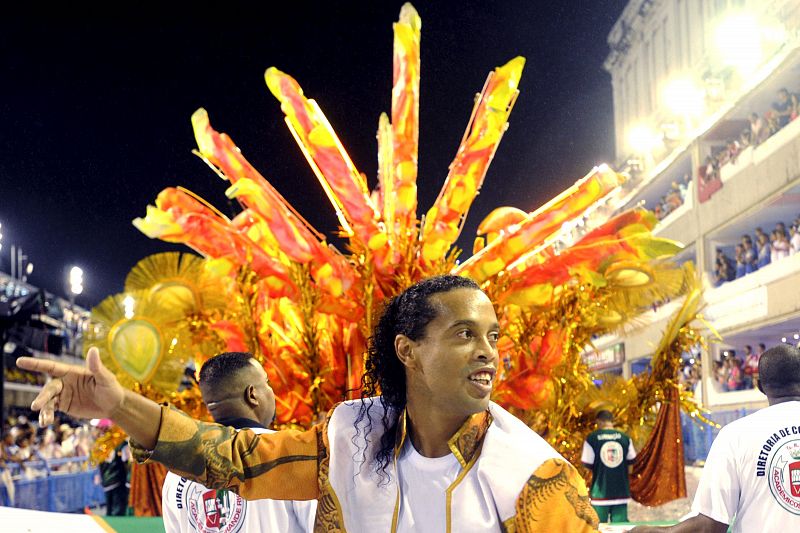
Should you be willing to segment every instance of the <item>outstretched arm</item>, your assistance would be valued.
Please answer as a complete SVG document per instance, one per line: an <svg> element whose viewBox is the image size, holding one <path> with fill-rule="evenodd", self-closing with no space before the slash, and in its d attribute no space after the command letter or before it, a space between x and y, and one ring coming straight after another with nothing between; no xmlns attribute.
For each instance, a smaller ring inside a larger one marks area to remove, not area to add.
<svg viewBox="0 0 800 533"><path fill-rule="evenodd" d="M110 418L132 438L146 448L151 449L156 445L161 416L160 407L156 403L121 386L114 375L101 362L97 348L93 347L88 352L85 367L64 364L49 360L25 357L19 358L16 365L20 368L50 375L53 379L47 383L31 405L32 410L39 411L40 424L47 425L53 422L54 412L59 410L77 418Z"/></svg>
<svg viewBox="0 0 800 533"><path fill-rule="evenodd" d="M217 424L198 421L173 408L161 407L161 430L158 436L158 442L152 452L133 447L137 460L150 459L162 463L175 473L199 482L209 489L233 489L246 499L310 500L319 497L318 464L326 458L325 425L317 425L306 431L285 430L267 434L256 434L250 430L237 430Z"/></svg>
<svg viewBox="0 0 800 533"><path fill-rule="evenodd" d="M54 378L42 390L32 404L32 409L40 411L40 423L51 424L56 409L78 418L110 418L122 428L136 444L137 460L152 453L152 459L163 464L172 471L199 482L210 488L232 488L248 499L266 498L308 500L318 497L317 468L326 450L324 426L318 426L306 432L289 431L258 435L250 431L237 431L220 425L199 422L176 410L160 406L151 400L123 388L112 373L101 362L96 347L88 351L86 368L46 360L23 357L17 360L19 368L50 374Z"/></svg>

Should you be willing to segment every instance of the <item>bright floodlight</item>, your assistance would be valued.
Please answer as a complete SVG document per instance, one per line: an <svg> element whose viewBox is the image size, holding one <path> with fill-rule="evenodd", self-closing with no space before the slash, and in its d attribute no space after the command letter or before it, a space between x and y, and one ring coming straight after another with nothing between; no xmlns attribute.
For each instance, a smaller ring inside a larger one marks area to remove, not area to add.
<svg viewBox="0 0 800 533"><path fill-rule="evenodd" d="M83 290L83 272L81 268L75 266L71 268L69 275L70 292L75 295L81 294Z"/></svg>
<svg viewBox="0 0 800 533"><path fill-rule="evenodd" d="M670 112L676 115L695 117L701 115L703 111L705 103L705 96L704 91L695 84L692 80L684 78L679 78L668 82L665 86L662 95L664 103Z"/></svg>
<svg viewBox="0 0 800 533"><path fill-rule="evenodd" d="M134 315L135 299L131 295L127 295L123 301L124 314L127 319L131 319Z"/></svg>
<svg viewBox="0 0 800 533"><path fill-rule="evenodd" d="M632 149L637 153L646 154L651 152L661 144L662 138L660 134L648 126L640 125L630 129L628 136L628 142Z"/></svg>
<svg viewBox="0 0 800 533"><path fill-rule="evenodd" d="M721 21L715 33L715 39L718 50L722 58L724 65L734 67L742 73L748 73L754 71L763 60L762 37L762 28L754 15L745 13L732 14Z"/></svg>

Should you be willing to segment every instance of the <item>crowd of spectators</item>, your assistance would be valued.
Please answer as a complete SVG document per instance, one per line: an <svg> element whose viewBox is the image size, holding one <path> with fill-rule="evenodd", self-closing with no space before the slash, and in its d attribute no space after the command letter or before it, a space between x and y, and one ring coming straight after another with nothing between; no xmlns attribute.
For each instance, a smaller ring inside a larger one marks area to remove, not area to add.
<svg viewBox="0 0 800 533"><path fill-rule="evenodd" d="M65 458L84 458L88 456L94 441L101 429L86 423L78 423L66 416L60 417L54 426L40 427L33 414L27 413L9 417L4 421L2 443L0 443L0 470L8 470L10 465L15 464L20 465L19 469L14 469L15 475L28 478L46 475L49 470L64 470L71 471L85 469L89 466L85 461L74 461L55 466L46 466L42 461Z"/></svg>
<svg viewBox="0 0 800 533"><path fill-rule="evenodd" d="M714 285L719 286L726 282L735 280L777 261L798 253L800 249L800 215L790 226L788 232L783 222L778 222L773 230L768 234L759 227L755 229L755 240L748 234L742 235L740 243L735 246L734 258L729 257L723 250L718 248L716 252L714 275Z"/></svg>
<svg viewBox="0 0 800 533"><path fill-rule="evenodd" d="M724 148L718 151L713 155L708 155L698 171L701 180L708 182L719 178L719 172L721 167L730 162L735 164L740 153L749 146L757 146L779 131L797 117L800 108L798 95L790 92L785 88L781 88L777 94L777 101L773 102L771 109L762 115L754 112L749 117L749 125L742 130L738 138L728 139Z"/></svg>
<svg viewBox="0 0 800 533"><path fill-rule="evenodd" d="M757 388L758 384L758 363L761 355L766 349L764 343L759 343L756 351L749 345L745 345L741 357L737 354L736 350L730 350L723 352L722 360L715 361L714 378L720 390L724 392Z"/></svg>
<svg viewBox="0 0 800 533"><path fill-rule="evenodd" d="M655 206L653 210L658 220L663 219L682 205L685 201L687 193L691 183L691 176L687 172L680 181L673 181L669 190L660 200Z"/></svg>

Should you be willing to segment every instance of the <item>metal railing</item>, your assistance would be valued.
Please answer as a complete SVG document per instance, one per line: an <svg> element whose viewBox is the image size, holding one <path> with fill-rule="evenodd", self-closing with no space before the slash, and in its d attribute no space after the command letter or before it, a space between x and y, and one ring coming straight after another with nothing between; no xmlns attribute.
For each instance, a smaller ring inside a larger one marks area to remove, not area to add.
<svg viewBox="0 0 800 533"><path fill-rule="evenodd" d="M89 465L87 456L80 457L26 461L20 464L12 463L3 467L10 475L12 493L6 485L10 476L6 475L6 483L0 483L0 505L21 508L53 512L80 512L89 507L96 507L105 503L105 498L101 484L95 482L99 470Z"/></svg>

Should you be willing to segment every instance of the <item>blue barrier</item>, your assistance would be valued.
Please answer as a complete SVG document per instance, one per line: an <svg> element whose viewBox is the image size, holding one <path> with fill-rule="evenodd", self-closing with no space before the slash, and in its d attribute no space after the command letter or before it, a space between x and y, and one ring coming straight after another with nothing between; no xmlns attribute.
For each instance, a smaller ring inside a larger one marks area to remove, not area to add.
<svg viewBox="0 0 800 533"><path fill-rule="evenodd" d="M13 505L5 486L0 483L0 505L21 508L53 512L81 512L87 507L97 507L105 504L105 497L101 486L95 484L95 477L98 473L97 469L74 472L63 472L53 471L53 467L74 463L82 464L86 461L86 457L60 459L41 461L31 461L23 464L27 467L43 470L45 475L28 479L22 478L13 480L15 496ZM17 475L20 470L19 465L8 465L12 475Z"/></svg>
<svg viewBox="0 0 800 533"><path fill-rule="evenodd" d="M685 463L692 463L706 460L712 444L720 429L705 425L681 412L681 418ZM733 421L753 413L757 409L743 409L720 411L708 414L707 418L723 427Z"/></svg>

